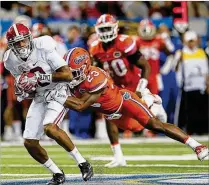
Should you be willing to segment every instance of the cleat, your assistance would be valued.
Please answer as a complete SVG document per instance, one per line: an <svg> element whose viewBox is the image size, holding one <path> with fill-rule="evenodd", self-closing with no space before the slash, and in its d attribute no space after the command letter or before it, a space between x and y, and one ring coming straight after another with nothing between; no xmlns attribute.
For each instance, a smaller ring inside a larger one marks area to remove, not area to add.
<svg viewBox="0 0 209 185"><path fill-rule="evenodd" d="M48 185L56 185L63 184L65 181L65 175L63 171L61 172L63 173L59 173L53 174L53 178L47 183L45 184Z"/></svg>
<svg viewBox="0 0 209 185"><path fill-rule="evenodd" d="M199 145L201 146L197 146L195 149L195 152L197 156L197 158L201 161L202 161L207 157L209 156L209 152L208 148L204 145Z"/></svg>
<svg viewBox="0 0 209 185"><path fill-rule="evenodd" d="M126 160L124 158L120 161L116 161L115 159L110 162L111 163L105 164L105 167L110 168L118 167L122 166L126 166Z"/></svg>
<svg viewBox="0 0 209 185"><path fill-rule="evenodd" d="M84 181L88 181L93 175L93 168L88 161L81 163L77 166L79 167L82 174L82 177Z"/></svg>

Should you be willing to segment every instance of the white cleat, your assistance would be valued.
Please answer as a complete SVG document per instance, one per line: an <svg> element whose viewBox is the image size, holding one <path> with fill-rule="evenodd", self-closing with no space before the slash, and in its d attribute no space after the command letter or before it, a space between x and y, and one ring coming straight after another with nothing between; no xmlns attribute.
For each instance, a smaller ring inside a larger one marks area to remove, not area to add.
<svg viewBox="0 0 209 185"><path fill-rule="evenodd" d="M118 167L122 166L126 166L126 162L124 158L120 161L116 161L115 159L110 162L111 163L105 164L105 167L110 168Z"/></svg>
<svg viewBox="0 0 209 185"><path fill-rule="evenodd" d="M197 154L197 158L201 161L202 161L207 158L208 158L209 154L209 152L208 148L204 145L199 145L201 146L197 146L195 149L195 153Z"/></svg>

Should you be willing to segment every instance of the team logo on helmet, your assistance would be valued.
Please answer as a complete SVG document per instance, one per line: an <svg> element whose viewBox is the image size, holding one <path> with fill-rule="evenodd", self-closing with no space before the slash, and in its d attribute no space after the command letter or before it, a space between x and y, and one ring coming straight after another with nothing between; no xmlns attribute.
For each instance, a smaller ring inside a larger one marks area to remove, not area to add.
<svg viewBox="0 0 209 185"><path fill-rule="evenodd" d="M74 61L77 65L78 64L82 62L80 61L84 61L83 60L88 58L88 55L86 54L82 54L84 55L81 55L75 58Z"/></svg>

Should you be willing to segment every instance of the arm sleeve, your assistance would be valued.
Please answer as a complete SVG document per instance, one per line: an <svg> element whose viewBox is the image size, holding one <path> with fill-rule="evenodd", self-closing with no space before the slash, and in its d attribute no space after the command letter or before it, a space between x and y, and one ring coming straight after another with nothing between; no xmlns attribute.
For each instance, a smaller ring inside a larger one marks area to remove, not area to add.
<svg viewBox="0 0 209 185"><path fill-rule="evenodd" d="M140 51L137 51L131 55L127 56L128 61L133 64L137 62L135 61L138 61L142 55Z"/></svg>
<svg viewBox="0 0 209 185"><path fill-rule="evenodd" d="M47 52L47 59L49 64L51 68L55 71L61 67L67 65L66 61L61 57L55 49L52 50Z"/></svg>

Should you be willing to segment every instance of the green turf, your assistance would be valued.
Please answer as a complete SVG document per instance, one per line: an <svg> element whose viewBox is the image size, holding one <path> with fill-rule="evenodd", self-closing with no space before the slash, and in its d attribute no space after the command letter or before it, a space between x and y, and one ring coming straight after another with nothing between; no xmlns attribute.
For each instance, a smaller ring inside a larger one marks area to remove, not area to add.
<svg viewBox="0 0 209 185"><path fill-rule="evenodd" d="M127 161L127 163L132 165L141 164L149 165L158 164L191 165L191 167L161 167L157 166L153 167L122 167L110 169L100 166L105 164L109 161L91 161L90 158L92 156L100 156L105 155L112 156L112 153L110 149L109 145L105 144L91 145L77 145L77 147L83 155L91 162L94 167L94 172L97 174L133 174L156 173L191 173L208 172L209 168L204 168L209 166L209 161L201 162L197 160L174 161L155 161L154 158L155 155L174 155L193 154L192 150L188 147L178 143L146 143L144 144L141 143L137 144L122 144L124 155L153 155L153 161ZM27 152L23 146L21 147L14 146L12 147L2 147L1 154L1 164L3 165L1 168L1 174L48 174L47 170L41 166L35 167L33 166L39 164L32 159ZM45 148L48 152L49 156L59 165L75 165L75 163L61 147L54 145L56 146L46 146ZM68 174L80 173L78 168L76 167L60 167ZM15 176L3 176L0 178L7 179L26 178L28 177ZM30 165L30 167L9 167L6 165ZM201 165L206 167L198 167L197 165Z"/></svg>

